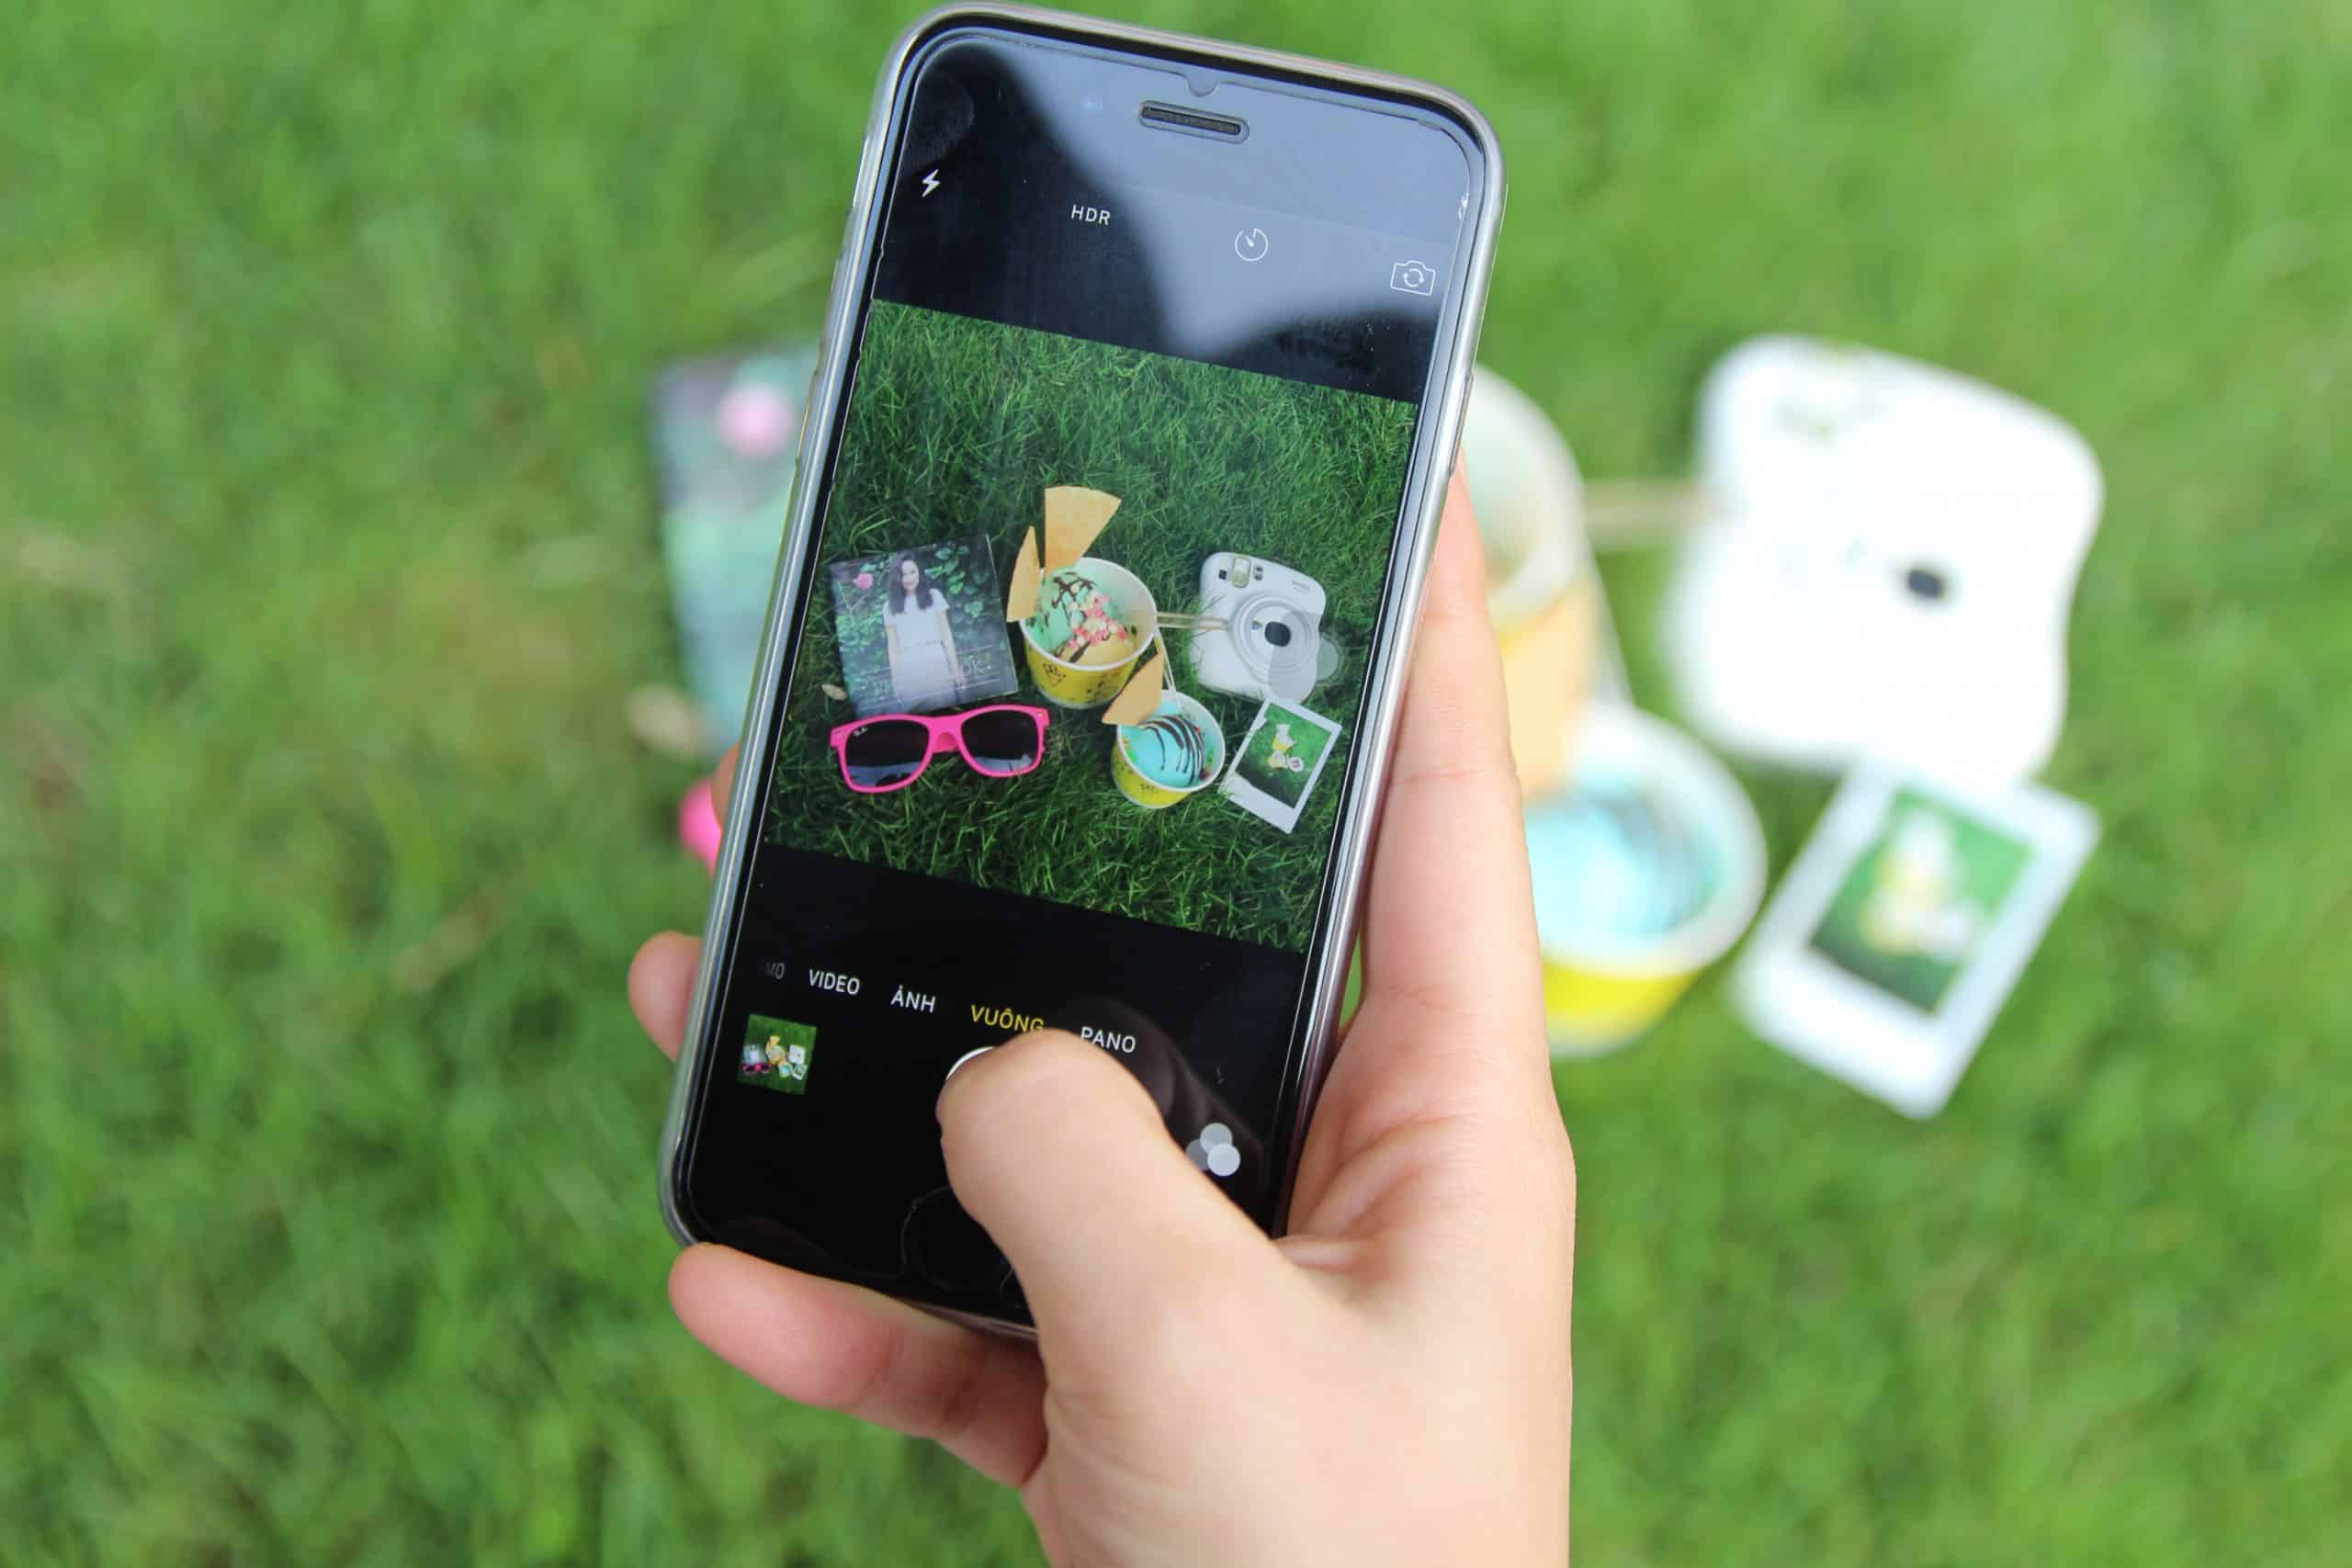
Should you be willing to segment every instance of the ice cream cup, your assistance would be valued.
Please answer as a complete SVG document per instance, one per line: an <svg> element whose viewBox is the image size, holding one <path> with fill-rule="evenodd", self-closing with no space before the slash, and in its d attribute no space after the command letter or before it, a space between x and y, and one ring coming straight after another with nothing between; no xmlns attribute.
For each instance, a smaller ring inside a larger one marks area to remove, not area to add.
<svg viewBox="0 0 2352 1568"><path fill-rule="evenodd" d="M1576 772L1601 771L1632 786L1662 813L1706 867L1705 892L1681 919L1666 930L1600 934L1577 917L1577 901L1590 890L1539 877L1534 888L1547 1029L1555 1056L1587 1056L1628 1044L1658 1021L1700 975L1739 940L1756 913L1764 887L1766 863L1763 836L1751 805L1726 768L1679 730L1628 706L1605 702L1589 707L1576 724ZM1546 807L1542 798L1528 803L1531 818Z"/></svg>
<svg viewBox="0 0 2352 1568"><path fill-rule="evenodd" d="M1584 531L1583 485L1573 454L1557 427L1539 405L1498 374L1482 364L1472 387L1461 446L1487 562L1489 617L1504 637L1544 614L1577 578L1591 570Z"/></svg>
<svg viewBox="0 0 2352 1568"><path fill-rule="evenodd" d="M1049 703L1069 709L1090 709L1105 705L1118 694L1158 636L1156 601L1139 579L1120 565L1095 558L1082 557L1069 566L1044 572L1037 599L1045 604L1057 580L1067 571L1094 579L1121 606L1136 630L1135 647L1117 662L1095 664L1063 660L1039 642L1027 618L1017 623L1025 650L1028 667L1041 696Z"/></svg>
<svg viewBox="0 0 2352 1568"><path fill-rule="evenodd" d="M1148 809L1165 809L1208 787L1221 774L1226 760L1226 741L1218 723L1204 705L1187 694L1171 691L1163 694L1155 715L1181 714L1198 725L1208 746L1207 764L1200 780L1189 787L1176 788L1155 781L1139 771L1130 754L1126 727L1119 727L1114 749L1113 775L1117 787L1132 803Z"/></svg>

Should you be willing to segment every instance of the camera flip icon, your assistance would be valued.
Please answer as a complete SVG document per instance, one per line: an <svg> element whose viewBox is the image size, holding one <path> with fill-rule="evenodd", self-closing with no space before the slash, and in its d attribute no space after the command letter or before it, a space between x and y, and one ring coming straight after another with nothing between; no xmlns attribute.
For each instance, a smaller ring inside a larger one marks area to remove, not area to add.
<svg viewBox="0 0 2352 1568"><path fill-rule="evenodd" d="M1432 295L1436 281L1435 271L1427 264L1418 260L1407 260L1393 263L1391 272L1391 289L1395 291L1424 296Z"/></svg>

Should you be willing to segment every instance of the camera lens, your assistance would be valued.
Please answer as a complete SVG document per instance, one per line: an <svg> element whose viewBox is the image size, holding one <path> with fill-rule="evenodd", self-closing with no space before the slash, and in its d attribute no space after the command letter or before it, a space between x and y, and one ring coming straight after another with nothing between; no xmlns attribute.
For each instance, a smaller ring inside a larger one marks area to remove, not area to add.
<svg viewBox="0 0 2352 1568"><path fill-rule="evenodd" d="M1276 648L1287 647L1292 640L1293 635L1291 628L1282 622L1269 622L1262 625L1261 633L1267 642Z"/></svg>

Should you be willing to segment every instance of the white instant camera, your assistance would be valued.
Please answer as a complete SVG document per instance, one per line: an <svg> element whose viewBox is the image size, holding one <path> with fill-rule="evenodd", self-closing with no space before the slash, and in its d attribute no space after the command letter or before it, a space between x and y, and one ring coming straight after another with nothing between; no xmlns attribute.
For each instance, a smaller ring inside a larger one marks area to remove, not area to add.
<svg viewBox="0 0 2352 1568"><path fill-rule="evenodd" d="M1954 372L1880 352L1792 337L1762 337L1739 345L1710 374L1700 409L1701 473L1721 513L1688 536L1664 615L1665 649L1691 725L1720 750L1834 773L1867 755L1949 779L1993 785L2036 774L2052 753L2065 711L2067 622L2074 588L2102 511L2102 474L2087 443L2054 414Z"/></svg>
<svg viewBox="0 0 2352 1568"><path fill-rule="evenodd" d="M1187 653L1194 675L1210 689L1250 697L1296 702L1306 698L1317 682L1322 640L1319 627L1327 599L1323 587L1315 580L1277 562L1232 552L1219 552L1204 560L1200 574L1201 625L1193 632Z"/></svg>

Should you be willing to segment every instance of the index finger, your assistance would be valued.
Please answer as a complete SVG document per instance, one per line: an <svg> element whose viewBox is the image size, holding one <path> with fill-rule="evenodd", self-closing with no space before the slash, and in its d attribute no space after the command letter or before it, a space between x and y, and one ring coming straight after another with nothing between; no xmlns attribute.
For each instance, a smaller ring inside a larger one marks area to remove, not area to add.
<svg viewBox="0 0 2352 1568"><path fill-rule="evenodd" d="M1417 1086L1423 1099L1450 1086L1476 1089L1496 1071L1549 1090L1548 1056L1543 1045L1538 959L1520 790L1510 751L1499 653L1487 611L1476 526L1459 469L1449 493L1427 588L1364 909L1364 998L1341 1067Z"/></svg>

